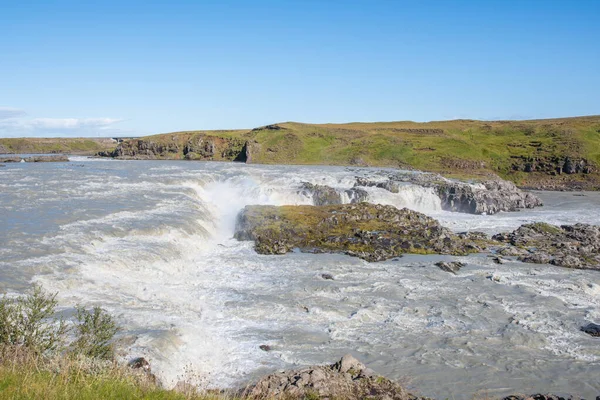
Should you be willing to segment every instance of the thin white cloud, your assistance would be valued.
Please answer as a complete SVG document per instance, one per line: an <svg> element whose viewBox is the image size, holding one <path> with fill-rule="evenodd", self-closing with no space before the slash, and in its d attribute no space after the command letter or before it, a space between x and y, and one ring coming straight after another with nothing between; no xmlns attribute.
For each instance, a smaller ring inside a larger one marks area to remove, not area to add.
<svg viewBox="0 0 600 400"><path fill-rule="evenodd" d="M93 128L97 129L104 128L123 120L112 118L34 118L32 119L27 119L19 120L14 124L25 129L59 130L73 130L87 128Z"/></svg>
<svg viewBox="0 0 600 400"><path fill-rule="evenodd" d="M25 111L17 108L7 107L0 107L0 120L3 119L22 117L26 115Z"/></svg>
<svg viewBox="0 0 600 400"><path fill-rule="evenodd" d="M113 126L124 120L115 118L25 118L26 114L22 109L6 108L0 108L0 137L13 137L32 136L36 137L59 136L71 137L78 136L108 136L115 132L121 131Z"/></svg>

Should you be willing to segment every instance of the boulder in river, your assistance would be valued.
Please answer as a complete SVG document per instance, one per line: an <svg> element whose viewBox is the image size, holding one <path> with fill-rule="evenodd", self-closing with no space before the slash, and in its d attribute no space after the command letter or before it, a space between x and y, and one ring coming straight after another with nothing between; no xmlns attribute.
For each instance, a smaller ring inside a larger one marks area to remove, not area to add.
<svg viewBox="0 0 600 400"><path fill-rule="evenodd" d="M338 191L331 187L323 185L313 184L307 182L303 182L301 188L301 193L311 196L313 200L313 204L318 206L325 205L329 205L342 204L342 199L340 194Z"/></svg>
<svg viewBox="0 0 600 400"><path fill-rule="evenodd" d="M452 274L456 274L460 269L466 265L465 263L455 261L451 262L447 262L441 261L434 264L444 271L452 273Z"/></svg>
<svg viewBox="0 0 600 400"><path fill-rule="evenodd" d="M594 337L600 337L600 325L598 324L593 323L589 323L586 325L581 327L580 330Z"/></svg>
<svg viewBox="0 0 600 400"><path fill-rule="evenodd" d="M365 203L324 206L272 206L258 205L246 206L238 217L235 236L238 240L255 240L255 251L262 254L283 254L298 248L302 252L323 253L343 253L370 261L380 261L406 254L439 254L462 255L481 251L486 248L488 241L460 237L441 225L438 221L421 213L407 209L398 209L392 206Z"/></svg>
<svg viewBox="0 0 600 400"><path fill-rule="evenodd" d="M600 226L581 224L557 226L540 222L523 225L511 233L496 234L492 239L509 244L511 249L518 248L528 253L519 255L519 260L534 263L550 263L554 265L570 268L583 269L600 269Z"/></svg>
<svg viewBox="0 0 600 400"><path fill-rule="evenodd" d="M333 365L313 366L295 370L279 372L264 377L242 393L252 399L289 399L293 398L338 399L377 399L400 400L415 400L420 399L409 393L401 386L385 377L379 376L351 355L347 355Z"/></svg>
<svg viewBox="0 0 600 400"><path fill-rule="evenodd" d="M501 400L573 400L573 397L569 396L570 397L565 397L557 395L551 394L534 394L530 395L515 395L507 396ZM598 397L595 398L598 399Z"/></svg>
<svg viewBox="0 0 600 400"><path fill-rule="evenodd" d="M325 205L334 205L343 204L342 193L335 189L329 186L309 183L307 182L303 182L298 192L312 198L313 204L318 206ZM355 187L342 191L347 196L350 203L357 203L366 201L368 198L368 192L363 189Z"/></svg>

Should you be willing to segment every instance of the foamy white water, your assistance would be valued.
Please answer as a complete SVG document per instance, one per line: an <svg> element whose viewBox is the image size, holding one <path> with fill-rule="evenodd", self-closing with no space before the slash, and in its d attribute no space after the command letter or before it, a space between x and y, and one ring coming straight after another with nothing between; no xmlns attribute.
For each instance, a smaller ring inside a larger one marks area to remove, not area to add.
<svg viewBox="0 0 600 400"><path fill-rule="evenodd" d="M252 243L232 240L236 215L247 204L312 204L312 199L299 191L301 182L329 185L343 192L353 186L356 176L385 176L385 171L328 167L264 166L224 163L145 161L100 161L73 157L71 163L11 164L0 170L0 282L4 291L21 292L33 280L58 293L61 305L101 305L115 315L123 328L123 357L146 356L163 382L170 386L193 370L193 379L207 386L233 386L275 369L334 361L350 351L381 374L404 381L424 395L446 398L469 398L480 390L491 396L517 392L555 391L591 398L600 392L600 349L598 340L578 331L585 321L600 322L600 273L513 262L505 265L492 264L486 256L454 257L469 263L456 277L432 265L445 256L409 256L376 264L341 255L290 254L283 256L261 256L252 251ZM378 188L368 188L369 201L416 209L437 218L454 231L481 230L491 233L513 229L526 222L574 223L581 222L600 224L600 196L595 193L541 193L546 207L485 217L441 211L439 199L428 189L406 184L397 195ZM322 280L321 273L331 273L336 280ZM258 347L266 343L274 349L266 353Z"/></svg>

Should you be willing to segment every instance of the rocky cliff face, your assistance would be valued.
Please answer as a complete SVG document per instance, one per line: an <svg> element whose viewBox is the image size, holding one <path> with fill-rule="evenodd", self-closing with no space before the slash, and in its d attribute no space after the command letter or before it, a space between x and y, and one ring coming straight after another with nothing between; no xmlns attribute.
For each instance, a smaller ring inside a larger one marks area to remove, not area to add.
<svg viewBox="0 0 600 400"><path fill-rule="evenodd" d="M401 185L407 183L433 188L441 200L443 210L450 211L477 214L493 214L503 211L516 211L520 209L537 207L542 205L541 199L532 194L518 189L513 183L499 179L485 181L479 184L473 184L445 179L441 175L429 173L418 174L410 173L397 173L389 176L388 180L380 181L373 181L363 178L357 178L355 186L361 187L378 187L394 193L398 192Z"/></svg>
<svg viewBox="0 0 600 400"><path fill-rule="evenodd" d="M514 171L531 172L536 172L545 173L551 175L559 175L563 173L568 174L588 174L596 172L596 166L587 159L566 157L536 157L514 156L511 157L513 161L512 168Z"/></svg>
<svg viewBox="0 0 600 400"><path fill-rule="evenodd" d="M532 208L543 205L541 200L533 194L521 191L511 182L500 180L484 181L482 184L477 186L456 182L447 182L434 185L435 190L442 202L442 206L443 210L476 214L495 214L502 211L518 211L519 209Z"/></svg>
<svg viewBox="0 0 600 400"><path fill-rule="evenodd" d="M207 160L246 161L245 146L245 141L238 139L234 139L205 135L194 135L188 139L184 143L180 143L174 135L173 141L162 141L158 142L146 139L138 139L126 140L118 144L116 148L111 152L102 152L97 155L125 159L172 159Z"/></svg>
<svg viewBox="0 0 600 400"><path fill-rule="evenodd" d="M167 156L177 154L179 151L179 147L176 142L168 143L155 143L155 142L138 139L133 139L131 140L126 140L118 144L118 146L111 152L102 152L98 154L101 156L107 156L117 158L141 159L170 158Z"/></svg>

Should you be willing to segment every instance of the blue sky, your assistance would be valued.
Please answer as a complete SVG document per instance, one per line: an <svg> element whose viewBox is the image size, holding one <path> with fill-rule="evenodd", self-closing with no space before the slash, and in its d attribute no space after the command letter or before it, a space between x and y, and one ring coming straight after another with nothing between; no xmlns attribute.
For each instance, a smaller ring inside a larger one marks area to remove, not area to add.
<svg viewBox="0 0 600 400"><path fill-rule="evenodd" d="M600 114L600 1L503 0L471 1L314 0L194 1L0 1L0 136L93 136L142 135L179 130L249 128L281 121L328 122L409 120L537 118Z"/></svg>

